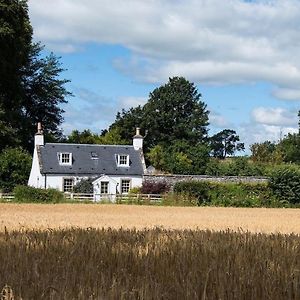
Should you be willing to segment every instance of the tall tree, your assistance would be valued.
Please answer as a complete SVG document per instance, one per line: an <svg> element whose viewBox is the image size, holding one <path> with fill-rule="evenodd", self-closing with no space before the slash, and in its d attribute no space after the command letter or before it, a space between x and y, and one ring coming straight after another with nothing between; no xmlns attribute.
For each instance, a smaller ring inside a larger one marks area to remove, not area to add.
<svg viewBox="0 0 300 300"><path fill-rule="evenodd" d="M222 159L226 158L227 155L232 155L237 151L244 151L245 147L244 148L244 143L239 143L240 139L238 135L237 136L236 131L228 129L225 129L210 138L210 145L212 153L213 156Z"/></svg>
<svg viewBox="0 0 300 300"><path fill-rule="evenodd" d="M207 136L208 114L207 108L205 103L201 101L201 96L194 84L182 77L175 77L169 79L168 83L156 89L150 93L149 99L143 108L143 128L148 131L145 142L149 148L162 143L168 145L172 144L177 140L184 140L190 145L194 145L200 142L204 142Z"/></svg>
<svg viewBox="0 0 300 300"><path fill-rule="evenodd" d="M300 109L298 112L298 129L299 129L298 133L300 136Z"/></svg>
<svg viewBox="0 0 300 300"><path fill-rule="evenodd" d="M300 135L296 133L292 134L290 133L284 137L279 143L276 148L279 148L283 154L283 160L286 162L291 163L295 163L300 164Z"/></svg>
<svg viewBox="0 0 300 300"><path fill-rule="evenodd" d="M32 44L32 30L29 19L27 1L23 0L0 0L0 106L3 110L3 114L0 120L16 131L15 139L6 138L0 141L0 149L9 145L11 146L20 145L28 149L32 149L32 143L37 121L43 121L48 134L56 138L62 136L58 126L63 122L61 104L66 102L66 97L71 94L66 90L65 85L68 81L60 78L62 69L58 58L51 54L46 57L42 57L42 47L38 44Z"/></svg>
<svg viewBox="0 0 300 300"><path fill-rule="evenodd" d="M46 57L42 57L42 51L43 47L39 44L32 44L30 54L26 64L23 68L23 74L21 81L23 87L20 118L22 125L20 132L23 146L32 147L33 137L36 130L36 126L37 122L41 121L45 129L45 133L57 139L62 138L62 133L59 127L63 121L63 115L64 111L61 107L61 104L67 103L66 97L72 94L66 90L65 85L70 80L60 79L60 75L64 71L58 58L52 53ZM26 145L26 141L30 141L28 145Z"/></svg>
<svg viewBox="0 0 300 300"><path fill-rule="evenodd" d="M117 113L115 122L110 126L109 130L116 129L120 135L122 139L126 141L127 143L131 143L132 142L132 138L135 132L135 128L137 127L141 127L143 123L143 119L144 115L143 108L140 106L136 106L138 107L127 109L129 110L122 109L122 111Z"/></svg>
<svg viewBox="0 0 300 300"><path fill-rule="evenodd" d="M32 32L32 28L29 21L28 9L26 1L12 0L0 0L0 106L2 110L2 113L0 117L1 122L6 124L6 127L12 129L10 130L3 130L1 134L0 149L9 143L12 145L18 141L17 135L11 135L11 130L16 131L16 126L12 124L14 120L19 119L19 115L21 110L22 88L21 80L22 76L22 69L27 61L31 46Z"/></svg>

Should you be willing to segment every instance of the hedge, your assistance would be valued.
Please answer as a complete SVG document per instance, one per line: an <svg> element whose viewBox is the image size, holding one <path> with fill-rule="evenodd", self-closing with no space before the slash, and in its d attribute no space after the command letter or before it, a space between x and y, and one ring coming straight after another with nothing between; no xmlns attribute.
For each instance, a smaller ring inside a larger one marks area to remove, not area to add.
<svg viewBox="0 0 300 300"><path fill-rule="evenodd" d="M41 189L28 186L15 186L14 191L15 201L20 202L42 203L56 203L61 202L65 199L63 193L55 189Z"/></svg>

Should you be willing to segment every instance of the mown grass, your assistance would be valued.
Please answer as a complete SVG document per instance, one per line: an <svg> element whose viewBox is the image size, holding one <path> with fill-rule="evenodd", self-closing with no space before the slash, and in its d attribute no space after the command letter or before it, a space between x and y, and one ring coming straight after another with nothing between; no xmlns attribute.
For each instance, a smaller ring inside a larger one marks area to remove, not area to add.
<svg viewBox="0 0 300 300"><path fill-rule="evenodd" d="M296 235L271 235L224 231L220 232L181 230L166 230L157 228L146 230L82 229L14 231L0 233L0 288L6 284L12 287L16 299L68 299L299 299L300 293L300 237Z"/></svg>

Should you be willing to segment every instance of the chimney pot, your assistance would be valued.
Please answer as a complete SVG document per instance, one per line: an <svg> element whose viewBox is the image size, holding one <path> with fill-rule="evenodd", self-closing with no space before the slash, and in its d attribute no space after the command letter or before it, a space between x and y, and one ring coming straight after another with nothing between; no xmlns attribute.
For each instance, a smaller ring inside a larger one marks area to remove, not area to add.
<svg viewBox="0 0 300 300"><path fill-rule="evenodd" d="M38 122L37 127L37 134L43 134L42 125L42 123L40 122Z"/></svg>
<svg viewBox="0 0 300 300"><path fill-rule="evenodd" d="M136 129L136 135L140 135L140 128L138 126Z"/></svg>

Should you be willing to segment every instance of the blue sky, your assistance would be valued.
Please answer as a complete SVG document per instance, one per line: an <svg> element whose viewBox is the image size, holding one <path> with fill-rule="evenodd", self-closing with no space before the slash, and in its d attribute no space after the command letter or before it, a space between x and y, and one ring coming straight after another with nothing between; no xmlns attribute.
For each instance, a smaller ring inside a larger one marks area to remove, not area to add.
<svg viewBox="0 0 300 300"><path fill-rule="evenodd" d="M117 112L146 102L149 94L153 89L167 82L170 76L183 76L195 83L210 111L210 133L212 134L225 128L235 129L247 146L253 143L268 140L275 141L288 132L296 132L298 124L297 112L300 108L300 2L296 0L263 0L253 1L231 0L153 0L149 1L131 0L29 0L29 8L35 39L45 45L46 53L51 51L60 56L64 68L68 69L63 75L72 81L68 86L74 95L65 106L65 121L62 126L66 135L73 129L90 129L96 133L109 126L113 122Z"/></svg>

